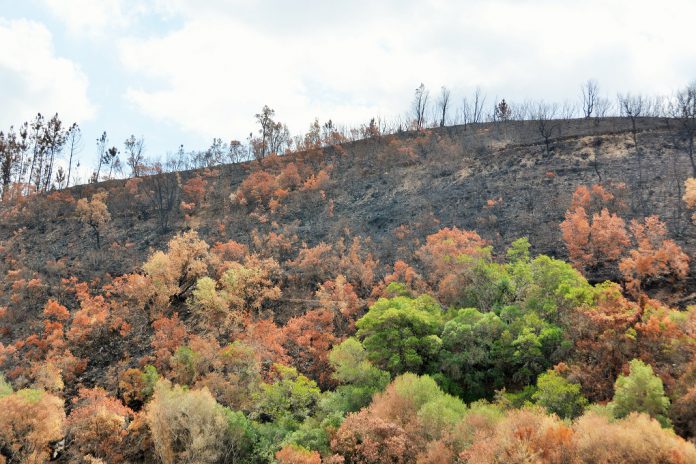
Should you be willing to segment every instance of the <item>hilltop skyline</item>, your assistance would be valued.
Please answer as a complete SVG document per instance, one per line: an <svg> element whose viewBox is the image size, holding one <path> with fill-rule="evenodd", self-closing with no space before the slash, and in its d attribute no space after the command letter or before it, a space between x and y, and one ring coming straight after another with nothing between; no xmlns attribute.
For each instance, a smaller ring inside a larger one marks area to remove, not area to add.
<svg viewBox="0 0 696 464"><path fill-rule="evenodd" d="M612 99L618 92L669 94L696 77L696 50L688 46L688 18L696 14L696 5L677 0L656 8L647 2L567 2L562 8L555 2L445 2L387 2L344 5L309 1L290 6L282 2L206 2L205 7L188 0L129 1L35 0L19 3L1 0L0 37L6 45L0 51L0 97L5 107L0 122L2 129L29 119L38 112L50 115L57 112L66 123L77 121L83 128L86 147L80 157L86 167L96 163L94 141L106 129L112 144L120 148L131 133L145 138L148 156L157 157L176 150L182 143L187 150L208 148L213 137L243 140L255 129L254 115L267 103L294 134L306 131L313 119L357 126L376 116L392 119L406 115L415 88L421 81L435 94L443 84L451 89L454 108L479 85L491 104L497 98L577 102L580 84L591 77L598 80L602 94Z"/></svg>

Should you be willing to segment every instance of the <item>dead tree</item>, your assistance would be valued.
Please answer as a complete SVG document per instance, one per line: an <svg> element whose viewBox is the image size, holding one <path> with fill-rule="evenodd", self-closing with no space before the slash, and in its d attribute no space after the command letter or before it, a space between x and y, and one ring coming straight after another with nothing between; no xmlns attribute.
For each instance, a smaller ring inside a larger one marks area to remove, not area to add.
<svg viewBox="0 0 696 464"><path fill-rule="evenodd" d="M675 112L674 116L680 118L681 128L680 132L682 136L686 141L687 148L687 152L691 164L693 176L696 177L696 161L694 158L694 139L696 135L696 82L694 82L677 93L677 98Z"/></svg>
<svg viewBox="0 0 696 464"><path fill-rule="evenodd" d="M447 112L449 108L450 97L451 93L450 90L443 86L441 90L440 96L438 102L438 111L440 118L440 127L445 127L447 120Z"/></svg>
<svg viewBox="0 0 696 464"><path fill-rule="evenodd" d="M542 102L538 104L534 114L535 119L537 123L537 129L544 142L546 150L546 156L550 155L550 145L553 134L558 130L558 123L554 119L558 110L557 104L549 104Z"/></svg>
<svg viewBox="0 0 696 464"><path fill-rule="evenodd" d="M588 119L594 114L597 103L599 98L598 91L599 89L597 81L593 79L590 79L582 85L581 89L582 99L582 106L584 117Z"/></svg>
<svg viewBox="0 0 696 464"><path fill-rule="evenodd" d="M425 86L422 82L419 87L415 89L415 94L413 102L413 112L415 120L414 121L417 130L422 130L425 125L425 117L427 109L428 104L429 92L425 87Z"/></svg>

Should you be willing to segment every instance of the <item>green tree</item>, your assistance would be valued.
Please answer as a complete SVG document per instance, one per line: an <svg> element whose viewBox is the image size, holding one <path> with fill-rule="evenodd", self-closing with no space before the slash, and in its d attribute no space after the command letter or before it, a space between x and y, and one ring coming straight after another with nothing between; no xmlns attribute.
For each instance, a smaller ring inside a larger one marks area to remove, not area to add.
<svg viewBox="0 0 696 464"><path fill-rule="evenodd" d="M390 381L390 374L374 366L368 359L368 353L356 338L350 338L334 347L329 355L329 361L334 371L333 378L340 384L335 390L335 395L340 404L342 413L356 411L369 404L374 393L383 390Z"/></svg>
<svg viewBox="0 0 696 464"><path fill-rule="evenodd" d="M442 311L440 306L431 296L423 295L417 298L399 297L378 300L356 324L358 329L357 336L361 339L371 361L395 375L409 371L422 374L436 358L441 347Z"/></svg>
<svg viewBox="0 0 696 464"><path fill-rule="evenodd" d="M667 416L670 404L669 398L665 394L662 381L653 371L651 366L638 359L630 361L630 372L628 376L620 375L615 382L614 395L611 405L613 413L616 418L624 418L632 412L644 412L657 420L665 427L670 427L670 422Z"/></svg>
<svg viewBox="0 0 696 464"><path fill-rule="evenodd" d="M554 370L549 370L537 378L536 390L532 397L535 402L545 408L551 413L556 413L560 418L571 419L581 415L588 403L587 399L582 395L580 385L569 381Z"/></svg>
<svg viewBox="0 0 696 464"><path fill-rule="evenodd" d="M299 423L314 413L317 404L321 393L316 383L298 372L295 368L275 363L274 370L276 378L273 383L265 383L261 385L261 391L257 405L257 414L261 419L274 421L283 420L289 420Z"/></svg>
<svg viewBox="0 0 696 464"><path fill-rule="evenodd" d="M455 391L469 400L477 399L485 396L495 388L499 388L503 386L505 375L503 369L504 359L504 344L507 337L502 337L507 328L499 316L491 312L487 313L482 313L473 308L460 309L457 316L446 323L442 335L443 346L440 355L440 368L457 386L447 386L449 391Z"/></svg>

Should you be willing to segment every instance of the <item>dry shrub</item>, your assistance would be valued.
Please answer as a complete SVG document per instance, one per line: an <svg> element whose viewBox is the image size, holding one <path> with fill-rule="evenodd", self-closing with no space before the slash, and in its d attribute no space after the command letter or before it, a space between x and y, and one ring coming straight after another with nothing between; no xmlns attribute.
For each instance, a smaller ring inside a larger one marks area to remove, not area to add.
<svg viewBox="0 0 696 464"><path fill-rule="evenodd" d="M123 462L121 444L127 433L126 429L132 411L115 398L109 397L106 391L100 388L93 389L81 389L75 401L75 406L67 420L67 432L71 442L69 450L74 459L89 454L96 458L103 459L111 463Z"/></svg>
<svg viewBox="0 0 696 464"><path fill-rule="evenodd" d="M316 451L311 451L296 445L291 444L285 446L274 455L279 464L321 464L321 455Z"/></svg>
<svg viewBox="0 0 696 464"><path fill-rule="evenodd" d="M492 434L478 434L472 446L460 454L461 458L472 464L486 464L501 463L518 464L535 463L562 464L578 462L573 439L573 430L562 422L555 416L548 416L540 409L523 409L509 412L507 416L497 424Z"/></svg>
<svg viewBox="0 0 696 464"><path fill-rule="evenodd" d="M4 454L9 453L10 462L18 462L30 464L40 464L48 461L51 456L50 443L60 440L63 436L65 417L62 399L40 390L33 390L25 389L0 398L0 447Z"/></svg>
<svg viewBox="0 0 696 464"><path fill-rule="evenodd" d="M588 413L577 420L574 425L575 433L574 441L577 447L577 451L580 462L593 463L599 463L668 464L683 464L696 462L696 448L691 444L678 437L670 430L663 429L657 421L644 414L632 414L622 420L611 422L606 417L593 413Z"/></svg>
<svg viewBox="0 0 696 464"><path fill-rule="evenodd" d="M154 447L163 464L196 463L216 463L225 459L226 451L227 420L221 408L207 390L194 390L188 391L179 386L172 387L168 381L160 381L155 388L155 394L146 408L146 419L150 429Z"/></svg>
<svg viewBox="0 0 696 464"><path fill-rule="evenodd" d="M391 464L410 463L415 461L416 453L415 445L403 428L398 425L375 416L368 409L364 409L359 412L348 415L330 443L333 451L344 457L346 462L356 464Z"/></svg>

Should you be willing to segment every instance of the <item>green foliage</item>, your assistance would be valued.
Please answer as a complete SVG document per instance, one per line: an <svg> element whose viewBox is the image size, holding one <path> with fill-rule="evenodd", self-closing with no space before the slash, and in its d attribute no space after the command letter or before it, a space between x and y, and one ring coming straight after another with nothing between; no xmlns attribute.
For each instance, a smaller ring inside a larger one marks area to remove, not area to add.
<svg viewBox="0 0 696 464"><path fill-rule="evenodd" d="M274 368L276 375L275 382L262 384L257 403L257 416L264 421L273 421L286 420L292 423L300 423L308 417L313 414L320 397L320 390L315 382L301 374L294 368L276 364Z"/></svg>
<svg viewBox="0 0 696 464"><path fill-rule="evenodd" d="M369 404L374 393L383 390L389 382L390 374L377 368L368 360L368 353L356 338L350 338L333 348L329 355L329 361L334 371L333 377L339 384L334 393L335 397L328 401L322 401L326 404L332 404L331 410L343 413L356 411Z"/></svg>
<svg viewBox="0 0 696 464"><path fill-rule="evenodd" d="M536 403L542 406L551 413L557 414L560 418L572 419L580 415L588 403L586 398L582 395L580 384L572 383L555 371L551 370L541 375L537 378L537 390L531 397Z"/></svg>
<svg viewBox="0 0 696 464"><path fill-rule="evenodd" d="M357 336L362 339L370 360L376 363L378 367L388 370L393 374L399 374L408 371L420 373L426 371L439 352L441 344L440 335L442 328L442 311L438 303L431 296L423 295L417 298L399 297L388 299L382 298L373 305L365 316L356 323L358 329Z"/></svg>
<svg viewBox="0 0 696 464"><path fill-rule="evenodd" d="M160 377L155 366L151 365L146 365L143 369L143 377L142 375L144 385L143 394L146 399L151 397L154 392L155 386Z"/></svg>
<svg viewBox="0 0 696 464"><path fill-rule="evenodd" d="M459 310L456 317L446 323L442 335L443 348L440 357L441 368L448 378L455 382L456 386L447 389L457 391L467 399L476 399L484 396L493 389L501 387L504 381L504 368L503 361L505 349L504 345L506 337L501 337L507 328L500 318L494 313L482 313L472 307Z"/></svg>
<svg viewBox="0 0 696 464"><path fill-rule="evenodd" d="M3 375L0 374L0 398L7 396L13 393L13 391L12 386L8 383L6 381Z"/></svg>
<svg viewBox="0 0 696 464"><path fill-rule="evenodd" d="M193 384L196 376L198 364L200 361L200 355L187 346L182 346L177 349L172 358L172 363L174 370L176 373L176 379L180 384L189 385Z"/></svg>
<svg viewBox="0 0 696 464"><path fill-rule="evenodd" d="M667 416L670 403L669 399L665 394L662 381L653 371L652 367L637 359L630 361L630 372L628 376L621 375L616 379L614 396L611 405L615 418L624 418L632 412L644 412L657 420L665 427L670 427L670 422Z"/></svg>

